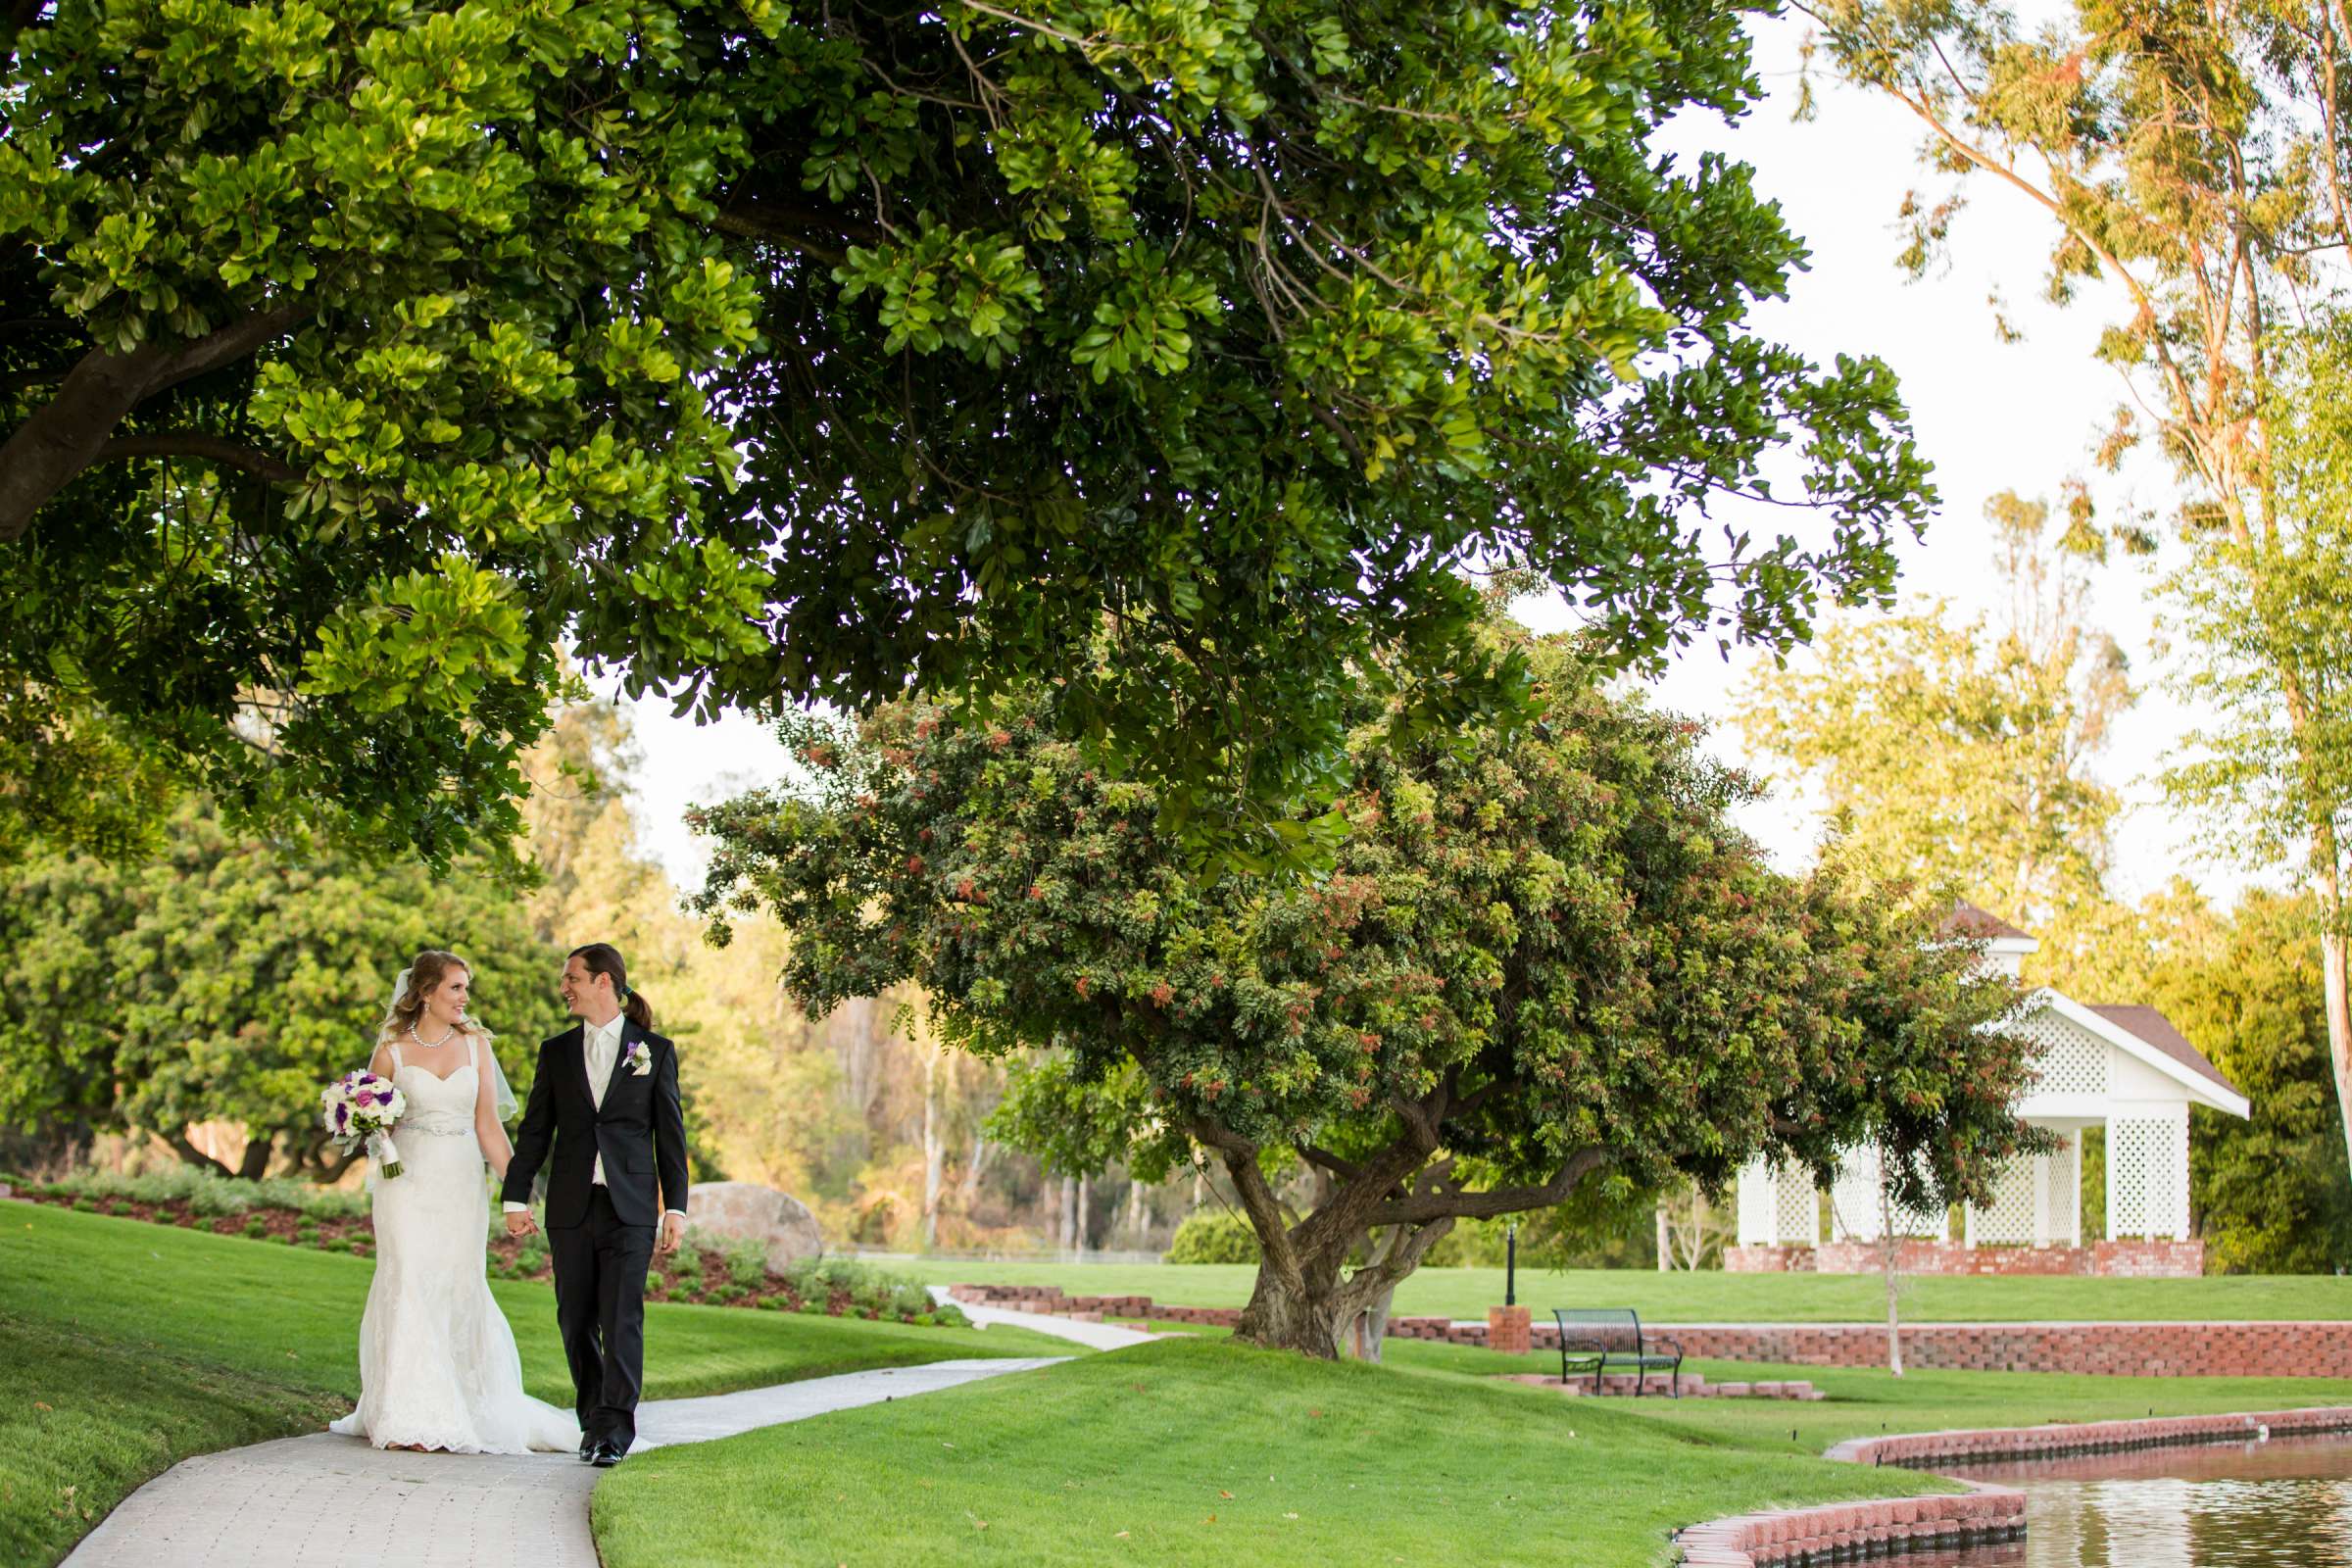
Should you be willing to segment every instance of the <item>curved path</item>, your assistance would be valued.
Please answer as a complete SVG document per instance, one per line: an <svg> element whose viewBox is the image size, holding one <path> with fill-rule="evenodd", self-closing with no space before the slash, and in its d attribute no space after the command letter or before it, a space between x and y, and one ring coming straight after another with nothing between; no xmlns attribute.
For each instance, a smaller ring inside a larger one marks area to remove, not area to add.
<svg viewBox="0 0 2352 1568"><path fill-rule="evenodd" d="M599 1472L571 1455L487 1456L379 1450L360 1440L321 1433L251 1446L184 1460L129 1495L66 1558L66 1568L599 1568L587 1508ZM638 1449L701 1441L1054 1364L1052 1357L956 1360L841 1375L707 1397L652 1401L640 1405Z"/></svg>

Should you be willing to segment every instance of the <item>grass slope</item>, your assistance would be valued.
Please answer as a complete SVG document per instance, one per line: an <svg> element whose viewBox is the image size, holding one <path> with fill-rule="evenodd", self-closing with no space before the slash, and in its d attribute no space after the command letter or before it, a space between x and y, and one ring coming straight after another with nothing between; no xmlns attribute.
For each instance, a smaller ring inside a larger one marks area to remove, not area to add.
<svg viewBox="0 0 2352 1568"><path fill-rule="evenodd" d="M0 1564L51 1563L130 1490L183 1456L318 1428L349 1408L358 1392L357 1330L373 1264L351 1257L0 1200ZM713 1307L657 1305L648 1309L647 1396L682 1396L946 1357L1069 1353L1071 1346L1015 1330L961 1331ZM566 1405L571 1395L557 1337L552 1293L540 1286L501 1283L493 1288L515 1332L529 1392Z"/></svg>
<svg viewBox="0 0 2352 1568"><path fill-rule="evenodd" d="M1948 1488L1931 1477L1883 1474L1696 1440L1613 1406L1574 1405L1544 1392L1435 1373L1329 1363L1192 1336L933 1396L639 1457L599 1486L593 1515L606 1568L851 1565L855 1568L999 1562L1032 1568L1132 1563L1163 1568L1227 1568L1236 1563L1651 1564L1663 1560L1671 1528L1735 1507Z"/></svg>
<svg viewBox="0 0 2352 1568"><path fill-rule="evenodd" d="M1824 1389L1824 1401L1576 1399L1492 1380L1494 1370L1537 1370L1472 1348L1391 1341L1389 1365L1328 1364L1241 1348L1206 1333L914 1400L642 1456L598 1489L593 1515L606 1568L926 1568L935 1562L1211 1568L1441 1562L1646 1568L1669 1560L1666 1534L1678 1526L1751 1508L1939 1489L1932 1476L1829 1463L1817 1455L1838 1439L1882 1433L2287 1406L2352 1400L2352 1383L2312 1380L2128 1379L2017 1374L1785 1369ZM1778 1375L1782 1369L1699 1363L1711 1377Z"/></svg>
<svg viewBox="0 0 2352 1568"><path fill-rule="evenodd" d="M2222 1276L2185 1280L2045 1277L1988 1278L1921 1276L1902 1282L1901 1311L1912 1321L2230 1320L2352 1320L2352 1276ZM1523 1269L1518 1274L1517 1298L1544 1321L1554 1306L1633 1306L1645 1318L1666 1323L1884 1321L1884 1282L1879 1276ZM1114 1265L917 1259L886 1265L931 1283L1013 1283L1054 1285L1073 1295L1143 1295L1174 1304L1240 1306L1248 1300L1255 1269L1242 1265ZM1478 1319L1504 1298L1503 1270L1488 1268L1422 1268L1396 1292L1396 1313Z"/></svg>

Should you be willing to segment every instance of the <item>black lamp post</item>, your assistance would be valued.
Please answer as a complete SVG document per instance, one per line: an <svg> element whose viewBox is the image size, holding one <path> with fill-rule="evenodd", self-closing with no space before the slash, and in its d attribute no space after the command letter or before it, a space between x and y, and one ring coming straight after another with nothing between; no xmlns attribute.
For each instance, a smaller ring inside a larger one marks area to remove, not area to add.
<svg viewBox="0 0 2352 1568"><path fill-rule="evenodd" d="M1514 1218L1506 1223L1506 1287L1505 1307L1515 1306L1515 1244L1516 1222Z"/></svg>

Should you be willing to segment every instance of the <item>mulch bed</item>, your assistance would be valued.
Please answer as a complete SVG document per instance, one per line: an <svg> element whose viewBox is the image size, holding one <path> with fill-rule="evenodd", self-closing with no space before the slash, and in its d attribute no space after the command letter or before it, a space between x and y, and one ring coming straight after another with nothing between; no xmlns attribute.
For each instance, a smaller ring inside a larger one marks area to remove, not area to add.
<svg viewBox="0 0 2352 1568"><path fill-rule="evenodd" d="M37 1188L18 1188L10 1196L22 1201L368 1257L374 1252L370 1218L315 1216L288 1209L257 1206L236 1214L210 1216L196 1214L185 1200L157 1203L122 1199L88 1198ZM649 1275L645 1300L817 1313L876 1320L883 1314L857 1305L851 1292L837 1290L823 1302L808 1302L781 1277L768 1273L754 1287L734 1284L724 1254L703 1250L700 1276L658 1268ZM515 1238L499 1235L488 1243L488 1271L493 1278L551 1283L553 1268L542 1238Z"/></svg>

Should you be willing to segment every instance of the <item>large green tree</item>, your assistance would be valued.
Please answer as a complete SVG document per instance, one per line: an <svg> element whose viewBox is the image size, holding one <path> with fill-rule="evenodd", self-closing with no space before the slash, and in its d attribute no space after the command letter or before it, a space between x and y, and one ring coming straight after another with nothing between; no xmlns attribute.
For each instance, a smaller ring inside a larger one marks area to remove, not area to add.
<svg viewBox="0 0 2352 1568"><path fill-rule="evenodd" d="M1838 74L1905 106L1926 128L1924 162L1952 188L1903 200L1912 234L1901 263L1924 274L1948 257L1965 191L1987 185L2047 220L2014 263L2045 266L2049 297L2107 312L2095 353L2129 383L2099 450L2114 465L2144 443L2171 466L2180 486L2173 600L2187 630L2179 673L2191 698L2222 710L2166 779L2173 797L2202 813L2222 853L2302 872L2320 902L2324 1003L2344 1138L2352 1151L2352 909L2345 904L2352 859L2352 768L2346 767L2344 617L2342 311L2352 259L2352 7L2339 0L2284 0L2263 5L2129 6L2086 0L2028 20L1992 0L1799 0ZM2152 549L2147 532L2127 525L2126 543Z"/></svg>
<svg viewBox="0 0 2352 1568"><path fill-rule="evenodd" d="M697 711L808 698L856 709L921 689L982 692L1072 670L1053 721L1145 774L1212 840L1277 852L1265 820L1307 812L1340 782L1347 677L1381 647L1414 652L1421 715L1510 699L1519 676L1476 665L1461 564L1524 563L1569 592L1625 657L1709 634L1782 646L1804 635L1820 598L1879 598L1929 493L1888 371L1869 358L1816 367L1747 324L1804 255L1743 165L1662 150L1660 128L1680 116L1740 117L1759 96L1740 10L1686 0L1488 7L1300 0L895 8L839 0L540 0L503 5L404 0L17 0L0 117L0 703L95 707L236 810L296 812L432 857L514 827L515 757L541 727L559 641ZM1709 507L1768 492L1817 517L1778 538L1711 525ZM1078 657L1107 622L1123 657Z"/></svg>
<svg viewBox="0 0 2352 1568"><path fill-rule="evenodd" d="M1023 1084L1057 1102L1027 1125L1061 1169L1094 1168L1117 1149L1148 1173L1201 1152L1227 1171L1263 1250L1242 1336L1328 1356L1356 1315L1373 1311L1457 1220L1555 1205L1592 1180L1648 1190L1682 1174L1718 1187L1750 1155L1765 1152L1828 1168L1840 1146L1877 1135L1912 1198L1969 1190L2022 1136L2007 1107L2026 1071L2020 1043L1994 1028L2013 997L1963 946L1923 942L1888 904L1776 876L1726 816L1746 786L1701 759L1694 726L1605 696L1585 658L1491 622L1486 635L1528 658L1536 678L1536 718L1405 742L1387 736L1378 700L1358 708L1347 835L1329 877L1296 888L1247 876L1194 877L1148 783L1112 778L1055 736L1055 686L985 719L920 704L890 708L858 731L810 723L797 737L815 781L806 793L756 793L701 814L716 846L703 909L770 908L796 935L785 978L813 1008L913 979L928 991L944 1038L987 1055L1054 1045L1061 1054ZM1286 1213L1269 1173L1294 1161L1315 1174L1310 1211Z"/></svg>
<svg viewBox="0 0 2352 1568"><path fill-rule="evenodd" d="M69 1126L154 1134L194 1164L217 1164L186 1136L192 1124L219 1121L240 1126L248 1139L239 1174L257 1177L274 1165L324 1178L338 1174L352 1159L326 1147L316 1097L327 1080L366 1064L393 977L409 956L426 947L454 948L473 965L475 1012L502 1035L496 1049L518 1093L527 1093L536 1022L545 1016L562 952L533 937L511 892L478 872L440 876L414 865L379 870L337 857L310 857L227 831L215 813L189 806L176 814L161 858L128 868L84 857L41 856L0 871L0 944L10 955L10 984L0 991L0 1121L31 1132Z"/></svg>

